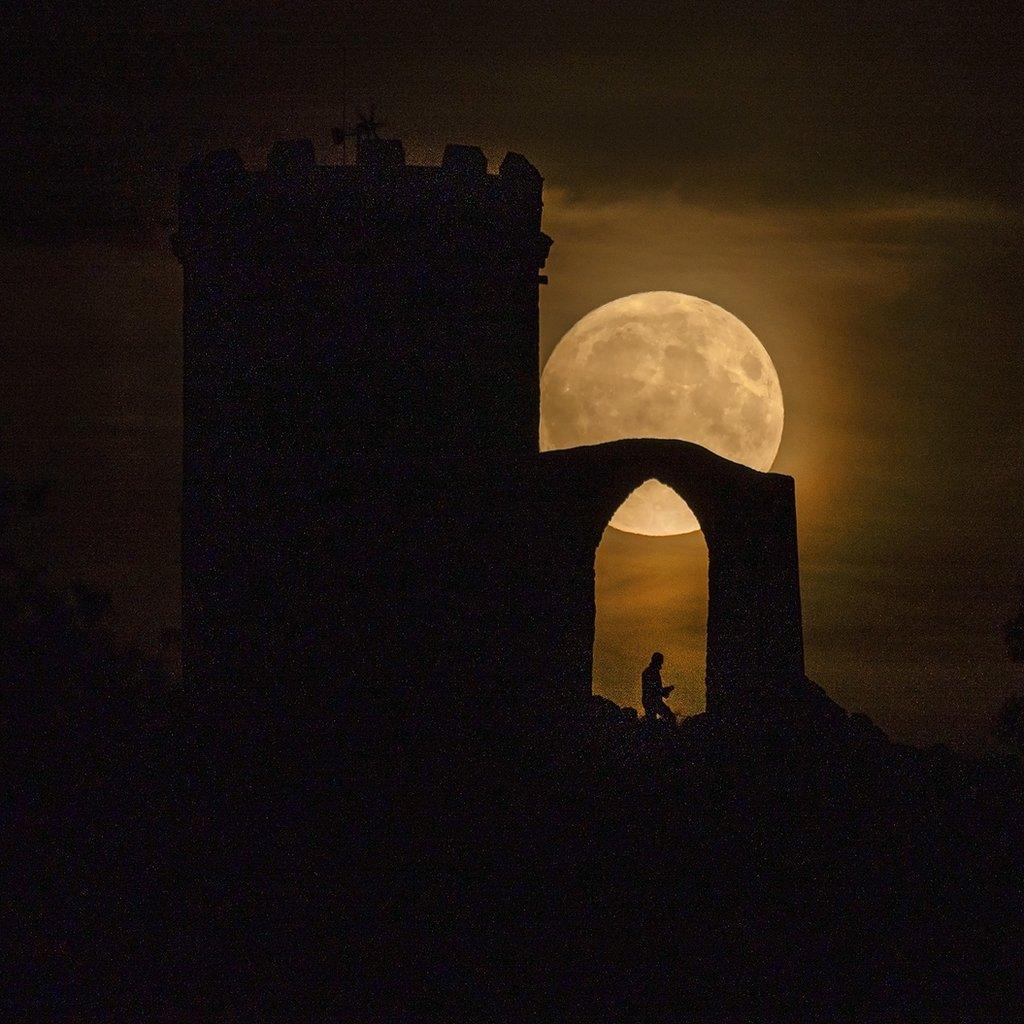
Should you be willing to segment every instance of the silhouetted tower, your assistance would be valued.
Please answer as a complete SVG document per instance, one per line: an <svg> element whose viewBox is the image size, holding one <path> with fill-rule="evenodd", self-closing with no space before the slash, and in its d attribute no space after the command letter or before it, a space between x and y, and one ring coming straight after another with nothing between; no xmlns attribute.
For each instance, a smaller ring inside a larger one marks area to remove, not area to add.
<svg viewBox="0 0 1024 1024"><path fill-rule="evenodd" d="M539 453L538 287L551 240L541 232L541 177L524 157L510 153L493 175L476 147L449 146L439 167L407 166L401 143L363 132L353 166L317 166L310 141L276 144L264 169L246 170L235 152L215 152L183 172L176 250L184 267L185 405L183 562L185 669L206 690L225 687L231 714L288 717L330 728L332 701L368 702L363 721L450 713L461 698L467 711L488 703L572 707L589 694L594 623L594 554L606 524L630 491L652 476L678 490L700 520L709 548L708 710L769 709L804 681L794 485L790 477L749 470L685 441L634 440Z"/></svg>
<svg viewBox="0 0 1024 1024"><path fill-rule="evenodd" d="M185 655L190 671L234 679L256 671L296 686L296 676L349 674L383 688L435 677L478 674L482 668L466 641L484 622L501 620L495 604L509 600L506 555L482 535L517 534L515 496L536 460L538 443L538 276L551 242L540 230L542 178L526 158L510 152L493 175L478 147L448 146L440 166L407 166L401 142L362 133L353 166L317 166L310 141L279 142L263 168L247 171L236 152L215 152L184 170L176 250L184 267L185 409L184 521Z"/></svg>

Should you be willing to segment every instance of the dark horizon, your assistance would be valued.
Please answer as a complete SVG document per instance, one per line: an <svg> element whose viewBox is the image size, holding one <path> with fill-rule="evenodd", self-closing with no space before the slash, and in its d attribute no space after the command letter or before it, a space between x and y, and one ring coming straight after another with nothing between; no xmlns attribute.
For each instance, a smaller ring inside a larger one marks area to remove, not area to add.
<svg viewBox="0 0 1024 1024"><path fill-rule="evenodd" d="M146 644L175 623L180 489L180 343L178 270L168 247L177 170L195 151L233 144L253 163L273 139L310 136L330 160L329 130L341 117L341 48L347 47L351 105L374 103L415 162L436 163L445 142L480 143L494 164L507 149L525 152L545 176L545 230L555 239L542 298L542 361L573 322L598 304L635 291L667 287L711 299L742 318L769 349L783 383L787 423L775 469L796 477L808 674L850 710L865 710L897 738L979 745L1019 670L1007 657L1001 626L1016 608L1021 559L1021 421L1019 125L1015 112L1015 25L995 12L969 15L935 6L842 18L810 8L781 16L734 8L730 15L677 7L596 22L571 6L533 20L524 6L496 25L488 5L430 18L411 5L361 8L348 25L327 13L281 7L169 17L136 8L57 19L36 11L17 14L5 92L15 112L6 147L3 262L11 353L3 468L53 480L54 566L110 586L120 627ZM599 553L597 666L620 691L640 672L634 647L667 650L671 681L700 676L701 559L683 544L609 534Z"/></svg>
<svg viewBox="0 0 1024 1024"><path fill-rule="evenodd" d="M1021 158L1018 75L1022 16L900 1L875 11L671 4L595 12L593 4L303 4L24 6L7 19L0 280L7 294L0 472L0 677L11 752L3 774L10 1019L448 1021L1008 1020L1024 1001L1024 694ZM357 141L343 169L332 141L346 109Z"/></svg>

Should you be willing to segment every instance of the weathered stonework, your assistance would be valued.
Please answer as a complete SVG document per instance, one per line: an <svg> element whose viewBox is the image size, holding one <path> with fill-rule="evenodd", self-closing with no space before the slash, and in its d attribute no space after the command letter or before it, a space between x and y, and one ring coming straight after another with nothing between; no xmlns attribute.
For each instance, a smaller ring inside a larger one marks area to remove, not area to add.
<svg viewBox="0 0 1024 1024"><path fill-rule="evenodd" d="M449 147L440 167L407 167L400 142L369 140L353 166L317 166L309 142L279 143L264 169L249 172L232 152L212 154L183 173L175 247L184 269L185 405L184 526L185 660L191 677L223 681L240 706L257 710L268 697L326 709L332 700L370 698L414 716L441 697L573 703L589 694L594 622L594 553L608 519L633 488L652 476L674 488L695 509L709 548L708 708L765 699L803 676L793 480L752 471L683 441L636 440L541 454L538 449L538 290L550 240L540 231L542 178L523 157L510 153L494 175L477 148Z"/></svg>

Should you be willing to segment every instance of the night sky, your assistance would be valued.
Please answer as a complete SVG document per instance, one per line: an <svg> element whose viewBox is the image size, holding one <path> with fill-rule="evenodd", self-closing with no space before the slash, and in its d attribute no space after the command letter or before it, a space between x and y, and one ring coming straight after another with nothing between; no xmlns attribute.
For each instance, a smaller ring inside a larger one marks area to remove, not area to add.
<svg viewBox="0 0 1024 1024"><path fill-rule="evenodd" d="M1013 610L1022 564L1021 221L1022 125L1016 74L1022 25L996 9L888 3L867 14L820 5L707 6L562 4L348 4L94 5L42 3L7 18L0 269L4 284L2 463L22 476L52 479L50 555L56 572L102 581L113 590L118 628L147 645L178 619L181 382L179 269L169 250L177 167L202 149L232 144L253 163L277 137L312 137L324 162L340 158L328 140L341 115L343 50L347 49L351 103L373 104L414 162L436 162L446 141L481 145L495 166L507 149L525 153L546 176L545 230L555 239L542 298L542 360L576 319L603 302L636 291L669 289L707 297L741 318L761 339L779 370L787 425L775 469L796 476L808 674L850 710L865 710L897 738L977 745L1020 669L1008 661L1000 629ZM666 681L677 684L680 712L700 705L706 558L701 537L640 538L609 531L598 553L597 685L623 702L637 700L638 673L655 646L667 654Z"/></svg>

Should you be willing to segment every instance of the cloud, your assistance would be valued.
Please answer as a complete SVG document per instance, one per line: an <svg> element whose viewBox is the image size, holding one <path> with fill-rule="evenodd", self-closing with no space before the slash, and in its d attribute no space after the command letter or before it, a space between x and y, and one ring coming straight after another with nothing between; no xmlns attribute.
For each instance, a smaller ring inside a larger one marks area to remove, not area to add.
<svg viewBox="0 0 1024 1024"><path fill-rule="evenodd" d="M666 192L698 204L835 207L896 195L1017 204L1022 138L1017 112L1015 22L1002 10L951 18L943 9L887 4L884 13L826 13L819 3L788 6L657 4L596 13L580 0L562 4L469 2L447 9L408 3L284 3L141 5L121 1L97 7L22 5L8 23L8 57L0 80L6 112L4 225L9 233L91 236L120 232L156 239L171 214L177 167L198 149L231 144L255 161L275 137L310 136L330 158L329 131L341 116L344 50L349 104L375 102L415 156L433 159L447 140L481 144L498 159L507 147L528 153L552 182L591 202Z"/></svg>
<svg viewBox="0 0 1024 1024"><path fill-rule="evenodd" d="M1024 376L1011 285L1017 268L1019 217L1005 203L896 194L832 206L692 203L669 191L608 202L584 199L555 188L547 196L546 227L556 240L543 307L544 345L550 348L573 321L597 305L629 292L668 287L709 298L741 317L764 342L778 368L788 411L777 469L796 476L808 658L811 674L850 704L876 714L899 735L917 739L938 734L961 739L980 724L1010 678L993 631L1017 576L1020 509L1010 467L1024 463L1024 440L1012 422ZM704 624L695 612L706 599L706 574L669 557L654 541L610 532L598 554L598 673L625 696L642 647L666 648L689 678L700 671ZM978 659L968 671L972 693L951 704L943 695L959 685L972 643ZM965 601L964 587L990 587Z"/></svg>

